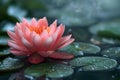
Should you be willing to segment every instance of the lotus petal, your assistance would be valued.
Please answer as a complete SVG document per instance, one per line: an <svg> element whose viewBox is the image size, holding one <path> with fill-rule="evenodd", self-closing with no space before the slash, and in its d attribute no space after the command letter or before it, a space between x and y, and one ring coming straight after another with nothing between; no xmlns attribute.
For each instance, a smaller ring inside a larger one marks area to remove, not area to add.
<svg viewBox="0 0 120 80"><path fill-rule="evenodd" d="M57 28L57 20L55 20L49 27L48 22L46 17L42 17L44 18L38 20L38 21L34 18L29 22L25 19L23 18L21 23L16 23L16 25L14 31L15 32L9 31L7 31L9 36L10 36L11 40L8 41L8 44L11 48L11 53L18 56L23 56L23 55L28 57L28 61L34 64L36 64L41 62L46 58L44 57L49 57L57 59L69 59L73 58L73 55L68 54L64 53L56 52L58 49L66 46L73 42L74 40L74 39L70 37L73 35L63 36L65 30L65 26L62 24L60 24Z"/></svg>

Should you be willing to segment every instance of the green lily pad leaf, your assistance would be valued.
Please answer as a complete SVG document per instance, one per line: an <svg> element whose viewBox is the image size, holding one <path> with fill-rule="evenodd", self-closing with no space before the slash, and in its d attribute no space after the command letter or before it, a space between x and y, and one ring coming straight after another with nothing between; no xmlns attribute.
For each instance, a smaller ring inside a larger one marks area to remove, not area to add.
<svg viewBox="0 0 120 80"><path fill-rule="evenodd" d="M2 56L6 56L10 54L10 53L9 49L1 51L0 52L0 58Z"/></svg>
<svg viewBox="0 0 120 80"><path fill-rule="evenodd" d="M6 46L9 39L8 37L0 37L0 45L5 46Z"/></svg>
<svg viewBox="0 0 120 80"><path fill-rule="evenodd" d="M45 75L48 77L53 78L57 78L66 77L72 74L73 73L73 69L69 66L61 64L56 64L58 63L54 64L56 63L42 63L44 64L33 65L29 67L25 70L25 75L36 77L39 77Z"/></svg>
<svg viewBox="0 0 120 80"><path fill-rule="evenodd" d="M40 64L38 65L33 65L25 69L25 75L28 76L39 77L44 75L48 72L49 68L51 65L52 64Z"/></svg>
<svg viewBox="0 0 120 80"><path fill-rule="evenodd" d="M67 27L68 29L68 33L71 32L69 33L73 33L72 34L75 39L75 41L88 41L90 37L90 33L83 28L75 27ZM81 35L83 36L80 36Z"/></svg>
<svg viewBox="0 0 120 80"><path fill-rule="evenodd" d="M95 54L100 51L100 47L97 46L93 44L87 43L82 43L78 42L80 43L75 42L59 50L62 51L67 52L72 54L76 56L80 55L84 55L84 53L89 54Z"/></svg>
<svg viewBox="0 0 120 80"><path fill-rule="evenodd" d="M0 71L10 71L22 68L24 65L24 63L19 60L15 58L8 57L6 58L2 61L0 63Z"/></svg>
<svg viewBox="0 0 120 80"><path fill-rule="evenodd" d="M98 24L90 28L90 32L94 34L98 34L100 36L109 38L118 39L120 40L120 29L119 28L120 22L118 19L118 21L104 22Z"/></svg>
<svg viewBox="0 0 120 80"><path fill-rule="evenodd" d="M101 54L104 56L114 58L120 58L120 47L111 47L113 48L109 48L102 51Z"/></svg>
<svg viewBox="0 0 120 80"><path fill-rule="evenodd" d="M61 64L53 64L50 69L48 73L47 74L48 77L55 78L59 78L68 76L72 74L73 73L73 69L69 66Z"/></svg>
<svg viewBox="0 0 120 80"><path fill-rule="evenodd" d="M113 59L102 57L80 57L82 58L78 57L80 58L76 58L70 61L70 63L73 67L74 66L80 67L80 70L87 71L93 71L106 70L112 69L116 67L117 65L117 61Z"/></svg>
<svg viewBox="0 0 120 80"><path fill-rule="evenodd" d="M94 44L100 45L105 44L113 44L111 45L116 44L120 44L120 41L115 39L110 38L112 39L108 38L96 36L94 36L89 40Z"/></svg>

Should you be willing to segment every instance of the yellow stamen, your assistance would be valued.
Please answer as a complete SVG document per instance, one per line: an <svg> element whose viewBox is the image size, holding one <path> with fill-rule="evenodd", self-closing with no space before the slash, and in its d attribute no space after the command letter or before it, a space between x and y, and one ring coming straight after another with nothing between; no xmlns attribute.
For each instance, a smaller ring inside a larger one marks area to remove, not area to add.
<svg viewBox="0 0 120 80"><path fill-rule="evenodd" d="M46 29L48 33L50 32L50 28L48 26L47 29Z"/></svg>
<svg viewBox="0 0 120 80"><path fill-rule="evenodd" d="M43 27L38 27L40 28L36 27L38 28L34 27L30 27L30 29L29 27L30 31L33 31L37 33L38 34L40 34L44 31L42 30L47 30L48 34L50 32L50 28L48 26L47 28Z"/></svg>

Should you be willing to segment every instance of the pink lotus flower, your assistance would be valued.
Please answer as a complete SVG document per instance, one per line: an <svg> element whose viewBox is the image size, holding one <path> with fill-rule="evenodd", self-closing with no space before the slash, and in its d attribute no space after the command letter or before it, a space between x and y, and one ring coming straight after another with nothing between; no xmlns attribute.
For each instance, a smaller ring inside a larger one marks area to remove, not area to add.
<svg viewBox="0 0 120 80"><path fill-rule="evenodd" d="M27 22L26 18L25 20L24 18L21 23L17 23L15 27L14 32L8 31L8 35L10 36L11 40L8 41L8 44L11 48L11 53L15 54L13 55L22 56L28 56L28 61L35 64L42 62L47 57L58 59L70 59L74 57L73 55L64 53L65 52L59 52L55 51L66 46L73 42L74 40L75 39L71 38L71 35L69 35L62 37L63 33L64 33L65 27L63 24L60 24L57 28L57 23L56 19L50 26L48 26L48 22L46 18L47 17L43 17L45 18L39 19L37 22L35 18L32 19L31 22Z"/></svg>

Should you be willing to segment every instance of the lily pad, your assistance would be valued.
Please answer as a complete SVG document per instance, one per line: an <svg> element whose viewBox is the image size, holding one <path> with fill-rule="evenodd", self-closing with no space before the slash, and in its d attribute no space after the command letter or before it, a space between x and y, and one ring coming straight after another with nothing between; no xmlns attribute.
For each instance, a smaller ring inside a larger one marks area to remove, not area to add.
<svg viewBox="0 0 120 80"><path fill-rule="evenodd" d="M109 48L102 51L101 54L104 56L114 58L120 58L120 47L111 47L113 48Z"/></svg>
<svg viewBox="0 0 120 80"><path fill-rule="evenodd" d="M59 78L66 77L72 74L73 73L73 69L69 66L61 64L53 63L42 63L44 64L33 65L29 67L25 70L25 75L29 76L38 77L45 75L48 77L53 78Z"/></svg>
<svg viewBox="0 0 120 80"><path fill-rule="evenodd" d="M94 36L89 40L94 44L100 45L104 44L108 44L106 45L111 44L113 45L114 44L120 44L120 41L115 39L110 38L112 39L103 37L98 36Z"/></svg>
<svg viewBox="0 0 120 80"><path fill-rule="evenodd" d="M10 54L10 53L9 49L1 51L0 52L0 58L2 56L6 56Z"/></svg>
<svg viewBox="0 0 120 80"><path fill-rule="evenodd" d="M80 58L76 58L70 61L70 63L73 67L74 66L80 67L80 70L85 71L94 71L107 70L115 68L117 65L117 61L113 59L102 57L80 57L82 58L78 57Z"/></svg>
<svg viewBox="0 0 120 80"><path fill-rule="evenodd" d="M71 32L73 36L75 39L75 41L88 41L90 37L90 33L89 32L84 29L86 28L81 28L81 29L78 27L75 28L71 27L70 28L68 27L70 31L71 28ZM83 36L80 36L81 35Z"/></svg>
<svg viewBox="0 0 120 80"><path fill-rule="evenodd" d="M1 46L6 46L9 39L8 37L0 37L0 46L3 45Z"/></svg>
<svg viewBox="0 0 120 80"><path fill-rule="evenodd" d="M20 61L21 60L14 58L8 57L6 58L2 61L0 63L0 71L11 71L19 69L23 67L24 65L24 63Z"/></svg>
<svg viewBox="0 0 120 80"><path fill-rule="evenodd" d="M103 22L98 24L90 28L90 32L94 34L98 34L100 36L110 38L119 39L120 41L120 28L119 30L120 21L118 20L119 21L115 20L117 21Z"/></svg>
<svg viewBox="0 0 120 80"><path fill-rule="evenodd" d="M97 46L93 44L88 43L84 43L78 42L80 43L75 42L59 50L70 53L76 56L80 55L84 55L84 53L87 54L95 54L100 51L100 47Z"/></svg>

